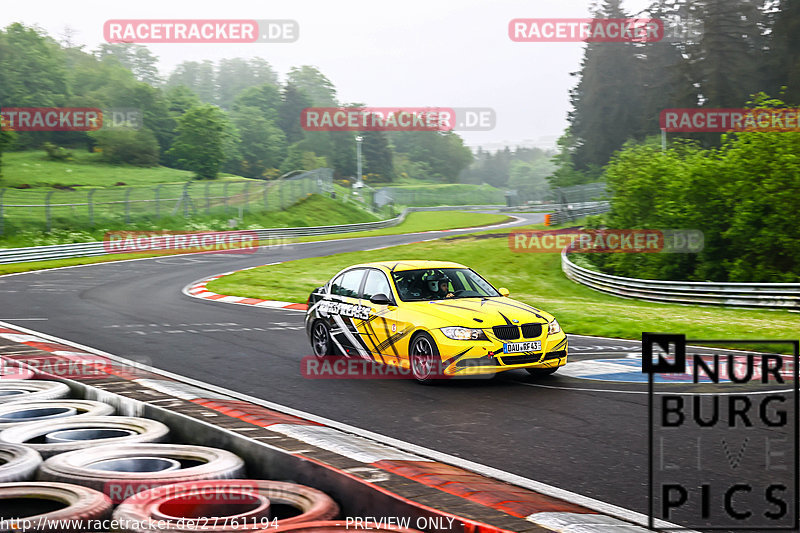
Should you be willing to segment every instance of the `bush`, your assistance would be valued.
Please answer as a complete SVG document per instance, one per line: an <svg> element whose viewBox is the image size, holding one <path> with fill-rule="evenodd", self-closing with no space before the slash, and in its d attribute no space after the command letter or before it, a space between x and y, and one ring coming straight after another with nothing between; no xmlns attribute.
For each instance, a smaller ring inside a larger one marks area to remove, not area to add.
<svg viewBox="0 0 800 533"><path fill-rule="evenodd" d="M73 159L73 153L69 151L64 148L49 142L44 142L43 148L45 151L49 160L56 161L68 161Z"/></svg>
<svg viewBox="0 0 800 533"><path fill-rule="evenodd" d="M90 134L102 151L102 159L112 164L127 164L145 167L157 166L159 159L159 145L153 132L146 128L137 129L125 128L112 128L99 130Z"/></svg>

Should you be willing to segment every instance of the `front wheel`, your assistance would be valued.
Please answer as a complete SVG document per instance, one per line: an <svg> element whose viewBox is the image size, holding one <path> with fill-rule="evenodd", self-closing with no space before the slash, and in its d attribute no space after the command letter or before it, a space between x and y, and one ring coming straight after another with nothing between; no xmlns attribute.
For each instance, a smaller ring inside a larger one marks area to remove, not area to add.
<svg viewBox="0 0 800 533"><path fill-rule="evenodd" d="M560 367L552 367L550 368L526 368L525 370L531 375L535 377L543 377L551 375L555 373Z"/></svg>
<svg viewBox="0 0 800 533"><path fill-rule="evenodd" d="M409 360L413 376L420 383L428 385L436 383L441 360L439 354L438 348L433 338L425 332L421 332L416 335L409 346Z"/></svg>
<svg viewBox="0 0 800 533"><path fill-rule="evenodd" d="M318 319L312 326L311 337L311 342L314 353L317 358L322 358L332 354L332 340L330 330L326 323Z"/></svg>

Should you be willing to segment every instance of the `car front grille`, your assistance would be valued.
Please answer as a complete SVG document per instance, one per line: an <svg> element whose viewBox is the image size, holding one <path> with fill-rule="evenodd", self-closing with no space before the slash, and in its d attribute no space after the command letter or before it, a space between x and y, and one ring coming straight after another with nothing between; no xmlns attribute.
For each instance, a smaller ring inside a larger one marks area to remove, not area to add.
<svg viewBox="0 0 800 533"><path fill-rule="evenodd" d="M492 329L493 333L498 339L503 340L509 340L518 339L520 336L520 331L518 326L514 325L505 325L501 326L494 326Z"/></svg>
<svg viewBox="0 0 800 533"><path fill-rule="evenodd" d="M509 365L526 364L539 362L540 358L542 357L540 353L535 354L509 355L506 356L498 357L499 361L504 365Z"/></svg>
<svg viewBox="0 0 800 533"><path fill-rule="evenodd" d="M522 336L526 338L536 338L542 335L542 324L536 323L530 323L528 324L524 324L521 326Z"/></svg>

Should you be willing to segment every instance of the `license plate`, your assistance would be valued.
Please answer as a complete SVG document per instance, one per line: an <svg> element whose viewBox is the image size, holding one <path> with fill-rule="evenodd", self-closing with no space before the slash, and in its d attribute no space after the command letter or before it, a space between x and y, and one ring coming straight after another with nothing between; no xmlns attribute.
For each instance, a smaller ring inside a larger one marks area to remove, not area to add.
<svg viewBox="0 0 800 533"><path fill-rule="evenodd" d="M503 348L503 353L507 354L514 353L535 352L541 350L541 341L527 341L529 342L509 343L504 343Z"/></svg>

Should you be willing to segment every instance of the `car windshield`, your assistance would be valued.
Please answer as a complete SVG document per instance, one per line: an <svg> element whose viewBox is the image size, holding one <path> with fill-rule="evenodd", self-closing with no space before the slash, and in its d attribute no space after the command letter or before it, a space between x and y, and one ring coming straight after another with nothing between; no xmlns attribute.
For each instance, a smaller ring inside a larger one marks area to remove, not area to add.
<svg viewBox="0 0 800 533"><path fill-rule="evenodd" d="M501 296L494 287L472 270L465 268L438 268L436 269L422 269L401 271L391 273L400 299L404 301L421 301L460 298L489 297Z"/></svg>

